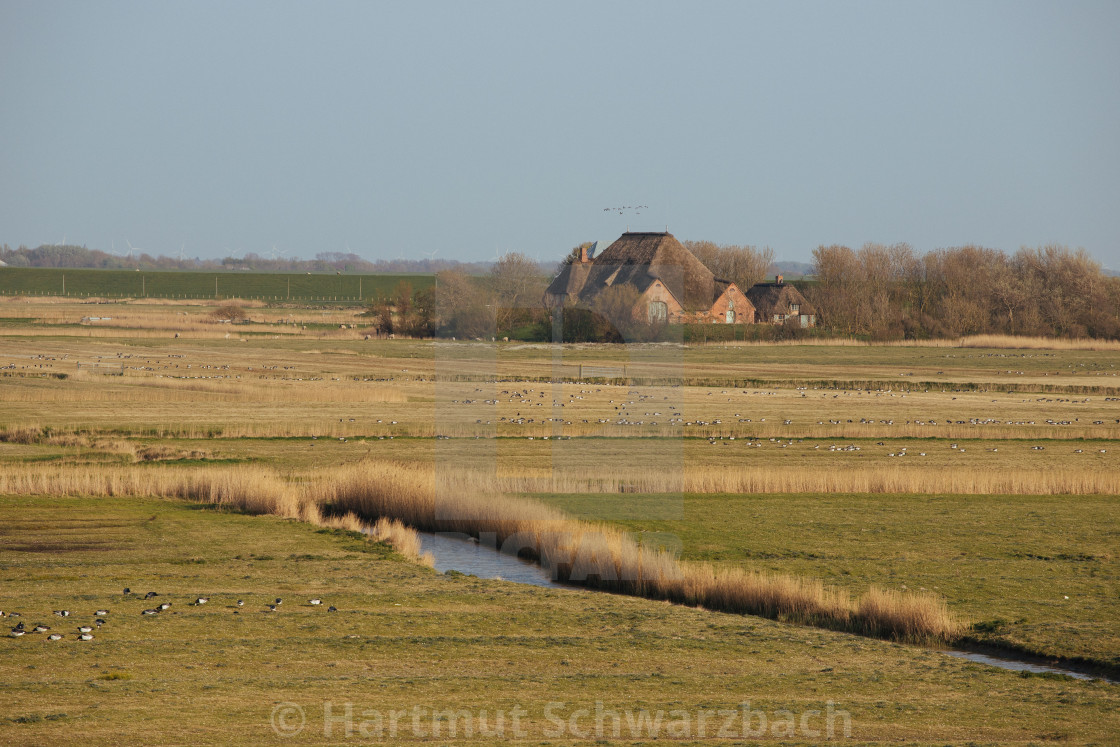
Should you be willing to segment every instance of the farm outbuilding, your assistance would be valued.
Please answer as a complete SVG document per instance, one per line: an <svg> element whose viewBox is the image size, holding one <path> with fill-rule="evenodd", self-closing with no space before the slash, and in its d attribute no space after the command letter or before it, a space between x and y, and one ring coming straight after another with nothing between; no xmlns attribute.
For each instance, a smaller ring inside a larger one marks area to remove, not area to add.
<svg viewBox="0 0 1120 747"><path fill-rule="evenodd" d="M756 315L758 323L789 324L802 327L811 327L816 325L816 310L793 285L785 283L782 275L777 275L773 283L760 283L753 286L747 291L747 296L753 304L756 311Z"/></svg>

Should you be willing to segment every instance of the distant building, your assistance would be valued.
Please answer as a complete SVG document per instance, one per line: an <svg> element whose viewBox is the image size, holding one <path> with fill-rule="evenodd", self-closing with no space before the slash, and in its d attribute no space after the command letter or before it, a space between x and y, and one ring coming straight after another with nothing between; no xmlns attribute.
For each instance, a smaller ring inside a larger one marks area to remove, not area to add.
<svg viewBox="0 0 1120 747"><path fill-rule="evenodd" d="M630 310L634 318L651 322L744 324L755 322L756 310L748 296L733 282L716 278L706 266L669 233L627 232L596 256L586 247L563 268L546 290L543 303L551 308L575 305L594 307L598 299L611 288L632 288L637 298Z"/></svg>
<svg viewBox="0 0 1120 747"><path fill-rule="evenodd" d="M793 285L786 284L782 275L777 275L774 283L760 283L753 286L747 291L747 295L754 307L758 323L789 324L805 328L816 325L816 310Z"/></svg>

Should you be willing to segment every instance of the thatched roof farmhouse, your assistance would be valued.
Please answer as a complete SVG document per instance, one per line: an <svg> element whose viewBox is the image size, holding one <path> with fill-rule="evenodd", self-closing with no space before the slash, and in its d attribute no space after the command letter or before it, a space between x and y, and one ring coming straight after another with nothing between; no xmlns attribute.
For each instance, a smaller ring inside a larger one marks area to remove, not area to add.
<svg viewBox="0 0 1120 747"><path fill-rule="evenodd" d="M563 268L547 289L543 300L548 307L571 305L594 307L597 299L611 288L631 287L639 296L632 310L634 318L673 322L750 323L754 321L754 309L743 292L732 282L719 279L669 232L627 232L597 256L591 257L586 249Z"/></svg>
<svg viewBox="0 0 1120 747"><path fill-rule="evenodd" d="M679 323L789 324L804 327L815 326L817 311L794 286L786 283L780 274L774 282L758 283L744 293L732 282L719 279L669 232L627 232L596 257L585 247L564 266L548 287L543 300L551 308L573 305L595 309L598 299L611 288L631 287L638 297L631 311L635 319Z"/></svg>

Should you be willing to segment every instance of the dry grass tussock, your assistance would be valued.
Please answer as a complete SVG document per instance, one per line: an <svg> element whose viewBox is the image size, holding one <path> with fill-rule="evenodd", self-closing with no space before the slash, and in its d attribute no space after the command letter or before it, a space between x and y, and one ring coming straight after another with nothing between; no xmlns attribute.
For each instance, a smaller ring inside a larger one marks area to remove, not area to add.
<svg viewBox="0 0 1120 747"><path fill-rule="evenodd" d="M826 587L818 581L683 563L660 548L645 546L619 530L573 519L543 504L470 488L464 480L439 481L430 470L392 464L358 464L311 482L313 502L334 513L353 513L366 520L389 516L423 530L463 532L504 552L537 561L557 579L574 584L723 611L762 615L772 618L900 640L933 642L953 640L962 628L950 613L942 600L931 595L893 594L872 590L855 601L843 590Z"/></svg>
<svg viewBox="0 0 1120 747"><path fill-rule="evenodd" d="M306 487L288 481L274 471L260 467L147 468L86 466L66 468L55 466L15 465L0 472L0 494L32 495L37 494L80 496L155 496L195 501L254 515L271 515L307 522L317 526L363 532L374 539L387 542L399 553L415 561L432 565L431 555L421 555L420 541L416 531L388 517L367 523L351 512L325 514L310 497Z"/></svg>

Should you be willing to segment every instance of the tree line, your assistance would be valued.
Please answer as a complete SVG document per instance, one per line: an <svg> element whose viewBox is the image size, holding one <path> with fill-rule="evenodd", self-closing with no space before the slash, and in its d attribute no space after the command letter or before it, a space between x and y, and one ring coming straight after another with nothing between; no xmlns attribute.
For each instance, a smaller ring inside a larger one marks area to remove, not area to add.
<svg viewBox="0 0 1120 747"><path fill-rule="evenodd" d="M241 257L225 257L220 259L180 258L139 252L133 256L122 256L83 246L67 244L45 244L32 249L24 246L14 249L6 244L0 246L0 260L12 267L115 269L158 271L178 270L191 271L237 271L250 270L258 272L333 272L373 274L392 273L428 274L451 270L471 274L489 273L493 262L464 262L448 259L399 259L369 261L353 253L320 252L311 260L281 257L267 257L251 252Z"/></svg>
<svg viewBox="0 0 1120 747"><path fill-rule="evenodd" d="M820 327L827 333L880 340L946 338L985 333L1036 336L1120 338L1120 278L1105 276L1100 265L1084 251L1053 245L1023 249L1011 255L999 250L969 245L917 254L908 244L868 244L856 251L844 246L822 246L814 251L815 277L802 291L816 307Z"/></svg>

